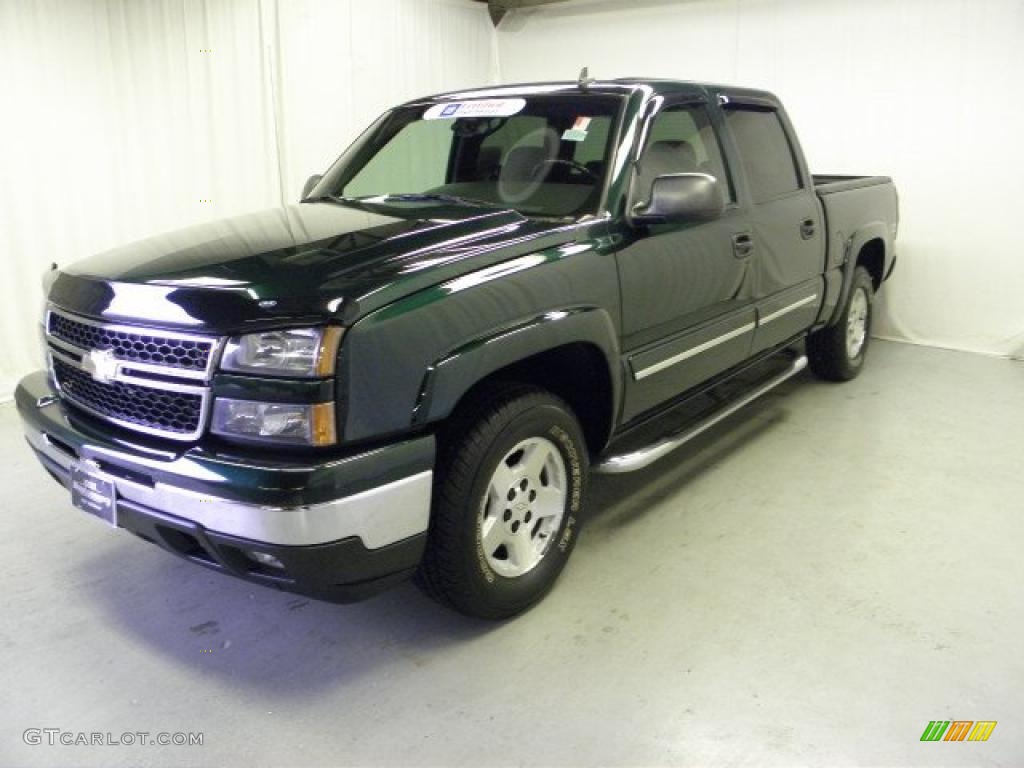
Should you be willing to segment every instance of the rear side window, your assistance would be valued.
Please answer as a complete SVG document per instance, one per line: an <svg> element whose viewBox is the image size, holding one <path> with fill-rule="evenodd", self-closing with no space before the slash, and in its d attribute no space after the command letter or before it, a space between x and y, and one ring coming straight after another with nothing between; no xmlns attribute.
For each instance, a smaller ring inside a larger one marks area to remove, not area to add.
<svg viewBox="0 0 1024 768"><path fill-rule="evenodd" d="M737 145L754 201L763 202L800 189L801 185L795 157L778 115L774 110L747 108L739 106L727 108L725 112L727 124Z"/></svg>

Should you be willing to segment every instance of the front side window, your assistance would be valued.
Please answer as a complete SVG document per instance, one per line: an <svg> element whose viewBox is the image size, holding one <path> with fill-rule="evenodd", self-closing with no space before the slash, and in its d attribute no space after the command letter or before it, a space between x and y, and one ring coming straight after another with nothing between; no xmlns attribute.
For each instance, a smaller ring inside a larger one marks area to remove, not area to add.
<svg viewBox="0 0 1024 768"><path fill-rule="evenodd" d="M313 195L356 199L395 196L443 196L518 210L523 214L550 217L573 217L596 212L604 186L615 123L623 99L605 94L553 94L520 98L502 98L402 107L383 117L357 145L338 161L314 190Z"/></svg>
<svg viewBox="0 0 1024 768"><path fill-rule="evenodd" d="M657 114L651 122L644 150L640 161L636 188L641 199L647 199L654 180L659 175L675 173L705 173L715 177L719 182L719 187L726 202L732 202L734 198L731 182L715 132L705 107L698 105L669 106Z"/></svg>
<svg viewBox="0 0 1024 768"><path fill-rule="evenodd" d="M777 113L770 109L741 106L731 106L725 110L726 122L736 143L749 184L754 202L763 202L800 189L801 185L796 160Z"/></svg>

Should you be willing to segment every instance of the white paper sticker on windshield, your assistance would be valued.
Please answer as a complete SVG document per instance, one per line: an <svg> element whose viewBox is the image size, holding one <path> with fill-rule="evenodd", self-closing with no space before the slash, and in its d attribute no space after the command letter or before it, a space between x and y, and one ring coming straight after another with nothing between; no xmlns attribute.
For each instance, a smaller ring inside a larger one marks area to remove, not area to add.
<svg viewBox="0 0 1024 768"><path fill-rule="evenodd" d="M525 107L526 101L520 97L509 99L493 99L453 102L438 104L431 107L424 113L423 119L427 120L488 117L507 117L518 113Z"/></svg>
<svg viewBox="0 0 1024 768"><path fill-rule="evenodd" d="M591 122L592 118L588 116L578 116L572 127L566 130L562 135L562 141L580 142L585 141L588 135L588 129Z"/></svg>

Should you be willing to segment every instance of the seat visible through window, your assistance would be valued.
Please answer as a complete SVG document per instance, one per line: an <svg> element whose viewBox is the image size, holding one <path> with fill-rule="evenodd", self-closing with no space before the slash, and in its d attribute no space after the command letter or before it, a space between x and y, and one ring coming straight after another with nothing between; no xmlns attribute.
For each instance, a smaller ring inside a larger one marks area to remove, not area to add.
<svg viewBox="0 0 1024 768"><path fill-rule="evenodd" d="M680 173L692 173L698 170L697 155L692 145L686 140L664 140L650 144L641 161L636 183L644 199L649 198L654 179L662 175Z"/></svg>

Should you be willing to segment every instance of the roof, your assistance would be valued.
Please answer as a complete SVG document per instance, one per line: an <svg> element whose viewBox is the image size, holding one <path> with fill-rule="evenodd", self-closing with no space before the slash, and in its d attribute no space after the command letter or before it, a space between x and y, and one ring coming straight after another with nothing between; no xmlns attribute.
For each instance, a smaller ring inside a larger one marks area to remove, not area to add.
<svg viewBox="0 0 1024 768"><path fill-rule="evenodd" d="M587 92L625 95L644 90L657 94L684 94L727 93L736 95L778 101L770 92L754 89L681 80L657 78L628 77L605 80L593 80L587 86ZM413 104L428 101L446 101L462 99L525 96L564 92L579 92L580 84L576 81L551 81L497 85L447 92L413 100L407 103Z"/></svg>

